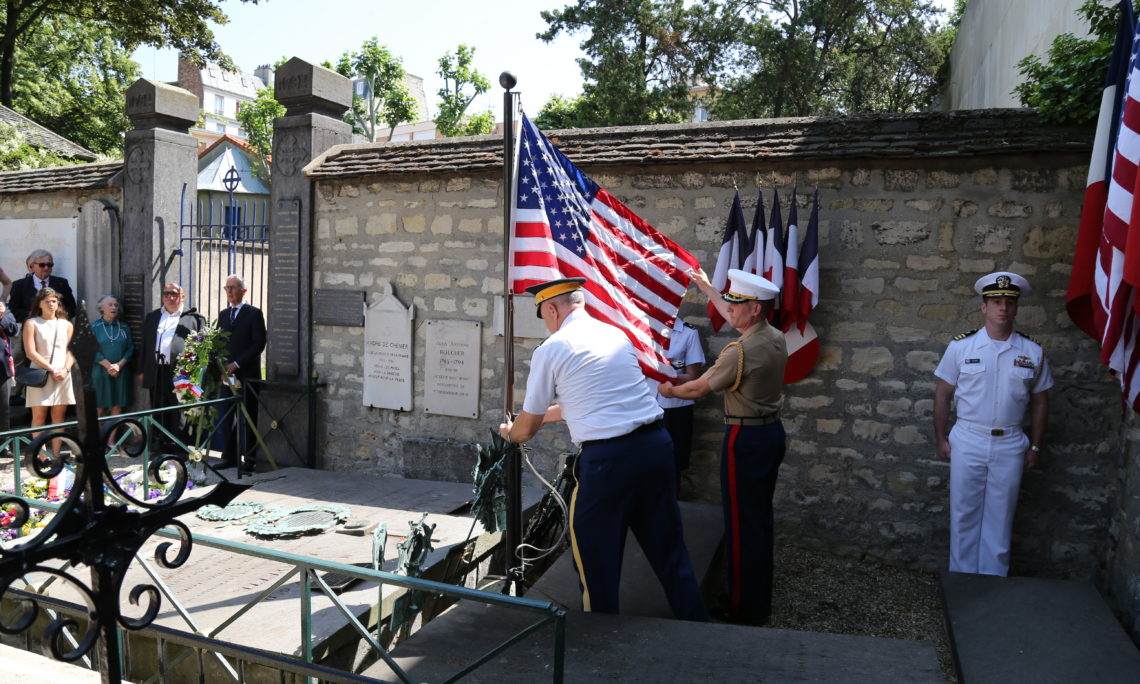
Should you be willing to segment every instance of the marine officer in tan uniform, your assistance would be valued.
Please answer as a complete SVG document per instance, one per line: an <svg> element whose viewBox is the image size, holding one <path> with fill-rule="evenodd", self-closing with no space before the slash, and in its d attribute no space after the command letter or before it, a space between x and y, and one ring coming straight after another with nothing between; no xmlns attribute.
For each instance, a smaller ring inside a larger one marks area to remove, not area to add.
<svg viewBox="0 0 1140 684"><path fill-rule="evenodd" d="M695 399L714 391L724 390L725 433L722 445L721 482L728 569L727 596L714 616L734 622L757 625L766 623L771 611L774 524L772 502L778 471L786 450L785 432L780 419L787 352L784 335L768 324L767 317L779 289L765 278L736 269L729 270L730 289L721 296L701 269L692 272L693 279L726 320L742 335L724 348L713 366L699 378L676 386L663 382L658 389L666 397Z"/></svg>

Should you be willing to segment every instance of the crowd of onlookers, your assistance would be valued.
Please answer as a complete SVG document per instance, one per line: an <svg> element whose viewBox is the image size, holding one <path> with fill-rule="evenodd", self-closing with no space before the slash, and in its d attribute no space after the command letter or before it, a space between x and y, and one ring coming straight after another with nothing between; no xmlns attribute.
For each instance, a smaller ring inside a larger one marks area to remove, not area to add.
<svg viewBox="0 0 1140 684"><path fill-rule="evenodd" d="M0 339L0 430L10 430L10 403L18 379L22 385L32 427L64 422L68 407L75 403L75 391L70 377L76 360L68 349L75 331L72 322L77 310L76 298L67 279L53 275L54 264L53 255L45 250L35 250L26 258L27 274L15 281L0 268ZM104 295L96 302L100 317L90 324L99 346L95 366L87 371L91 373L96 391L99 415L118 414L131 404L132 383L127 369L134 350L131 333L126 323L119 320L121 306L113 295Z"/></svg>
<svg viewBox="0 0 1140 684"><path fill-rule="evenodd" d="M72 322L77 312L76 298L67 279L52 274L55 266L51 252L36 249L26 258L27 274L15 281L0 268L0 431L11 430L10 405L17 383L23 388L31 428L64 422L68 407L76 403L71 374L76 362L68 347L75 332ZM152 409L174 405L173 368L189 333L206 327L205 319L192 309L184 309L185 291L175 282L163 286L161 305L144 319L142 334L143 348L137 355L130 327L120 319L121 305L115 296L105 293L96 302L99 317L89 323L98 345L94 367L82 371L91 374L99 415L117 415L132 404L132 363L143 388L148 391ZM265 322L260 310L243 302L247 287L240 276L230 275L224 283L228 306L219 317L218 325L230 333L226 372L241 379L261 378L261 353L265 346ZM237 465L236 440L228 438L232 420L222 429L226 436L225 465ZM158 417L171 434L180 434L177 415L169 412ZM255 421L256 405L248 395L244 403Z"/></svg>

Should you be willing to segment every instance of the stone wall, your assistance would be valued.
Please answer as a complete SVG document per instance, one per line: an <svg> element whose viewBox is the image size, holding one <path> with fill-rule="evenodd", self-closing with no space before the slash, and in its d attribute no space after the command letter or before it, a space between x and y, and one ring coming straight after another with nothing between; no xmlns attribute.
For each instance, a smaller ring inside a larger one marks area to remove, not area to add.
<svg viewBox="0 0 1140 684"><path fill-rule="evenodd" d="M779 188L785 203L792 187L820 191L821 302L812 319L824 344L816 372L787 390L785 416L790 442L775 498L781 534L798 542L930 568L946 567L948 465L936 459L931 418L935 366L950 337L982 323L973 281L986 272L1007 268L1027 275L1035 289L1022 303L1018 327L1045 345L1056 378L1042 468L1026 474L1016 521L1013 569L1016 574L1103 580L1111 548L1110 530L1136 524L1135 502L1118 504L1122 484L1136 491L1135 456L1123 470L1119 400L1112 378L1097 362L1096 346L1070 324L1063 305L1085 181L1089 142L1084 132L1045 130L1025 112L996 115L992 112L863 120L735 122L733 126L609 129L603 145L598 131L556 133L556 144L606 188L712 268L733 190L739 188L749 217L759 188ZM314 284L319 288L366 290L371 303L389 280L404 303L416 305L415 401L421 401L423 328L428 319L458 319L482 321L485 341L479 420L426 416L419 405L408 413L361 406L362 328L315 327L314 366L329 385L322 402L327 415L321 434L327 467L358 472L467 479L473 448L502 417L502 343L493 330L495 299L503 291L501 182L492 140L467 139L333 150L308 172L316 182ZM698 404L697 443L682 491L686 498L717 503L721 400L710 396ZM731 337L710 334L703 299L693 288L680 313L700 329L711 359ZM569 446L563 427L549 426L532 443L545 473ZM534 339L522 339L515 345L517 398L521 401ZM807 194L798 196L801 227L808 217ZM1137 582L1134 562L1113 569Z"/></svg>
<svg viewBox="0 0 1140 684"><path fill-rule="evenodd" d="M1140 645L1140 421L1134 413L1126 420L1125 451L1121 456L1122 463L1119 472L1119 493L1111 500L1112 514L1109 535L1109 552L1107 556L1107 571L1106 592L1115 611L1136 642Z"/></svg>

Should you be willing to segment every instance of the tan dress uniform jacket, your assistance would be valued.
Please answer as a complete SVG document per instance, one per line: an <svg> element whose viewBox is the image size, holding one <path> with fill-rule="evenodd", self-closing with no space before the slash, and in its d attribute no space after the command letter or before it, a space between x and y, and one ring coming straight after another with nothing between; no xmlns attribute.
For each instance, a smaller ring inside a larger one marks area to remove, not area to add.
<svg viewBox="0 0 1140 684"><path fill-rule="evenodd" d="M724 394L724 408L726 417L769 417L778 414L783 404L783 380L787 357L785 336L766 322L762 321L744 331L738 341L740 346L732 342L721 352L712 368L706 373L706 380L713 391L726 390ZM726 391L736 383L741 347L744 353L744 362L739 386L732 390Z"/></svg>

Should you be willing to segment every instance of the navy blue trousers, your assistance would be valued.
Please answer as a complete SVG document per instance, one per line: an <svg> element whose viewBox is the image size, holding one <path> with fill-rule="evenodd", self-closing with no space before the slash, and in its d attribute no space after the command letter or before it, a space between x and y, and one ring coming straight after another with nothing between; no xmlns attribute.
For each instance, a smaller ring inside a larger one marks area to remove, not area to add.
<svg viewBox="0 0 1140 684"><path fill-rule="evenodd" d="M666 428L673 442L673 449L676 471L678 475L689 467L692 441L694 405L672 408L665 408L663 419Z"/></svg>
<svg viewBox="0 0 1140 684"><path fill-rule="evenodd" d="M769 617L771 609L773 566L774 519L772 503L779 467L785 455L786 441L784 428L780 420L765 426L727 426L722 446L721 483L728 570L728 611L731 616L750 621L763 622Z"/></svg>
<svg viewBox="0 0 1140 684"><path fill-rule="evenodd" d="M583 446L575 467L576 486L570 502L571 545L582 592L583 610L589 612L618 613L620 576L627 530L632 530L662 585L675 617L688 620L707 620L708 616L683 538L681 517L675 494L676 480L671 441L665 429L654 429Z"/></svg>

